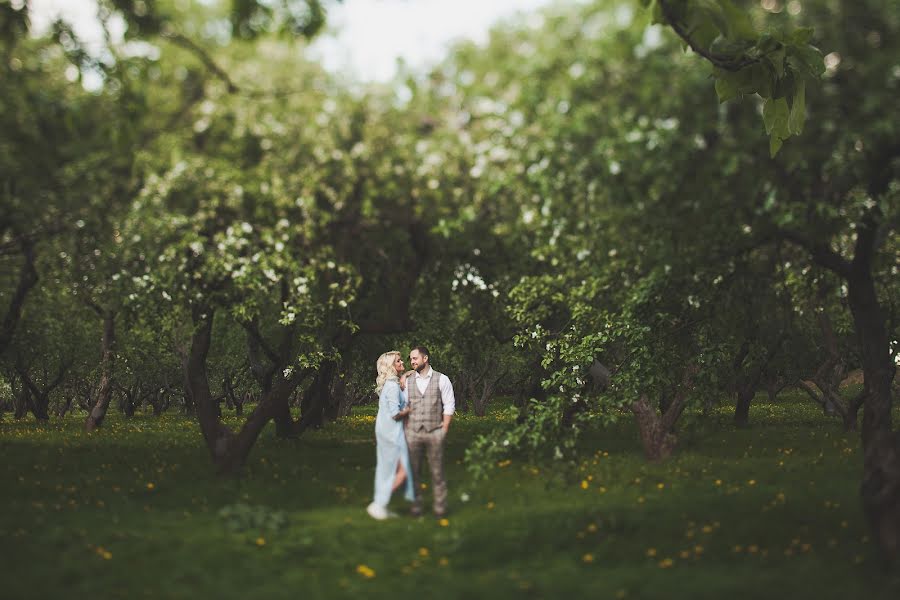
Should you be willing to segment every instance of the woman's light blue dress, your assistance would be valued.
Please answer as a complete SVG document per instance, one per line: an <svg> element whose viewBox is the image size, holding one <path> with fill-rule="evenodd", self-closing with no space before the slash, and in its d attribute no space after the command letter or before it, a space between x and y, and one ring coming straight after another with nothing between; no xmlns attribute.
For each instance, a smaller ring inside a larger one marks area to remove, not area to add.
<svg viewBox="0 0 900 600"><path fill-rule="evenodd" d="M393 418L407 403L407 392L400 389L398 381L386 381L379 397L379 408L376 419L375 429L377 448L377 461L375 475L375 485L374 502L386 508L390 499L398 462L401 461L407 474L404 497L409 501L414 501L414 491L408 451L402 420L398 421Z"/></svg>

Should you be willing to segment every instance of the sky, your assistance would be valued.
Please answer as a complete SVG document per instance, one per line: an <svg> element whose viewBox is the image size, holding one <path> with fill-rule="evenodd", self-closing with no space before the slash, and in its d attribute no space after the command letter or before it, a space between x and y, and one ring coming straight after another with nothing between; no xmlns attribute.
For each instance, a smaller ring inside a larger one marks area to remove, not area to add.
<svg viewBox="0 0 900 600"><path fill-rule="evenodd" d="M484 41L492 24L521 12L532 12L542 6L550 4L550 0L345 0L330 5L328 31L319 37L310 48L311 55L332 72L341 73L362 81L389 81L395 73L397 59L401 57L408 66L419 68L435 63L443 57L450 43L461 38ZM98 43L103 39L96 18L96 0L30 0L33 27L40 33L59 15L72 24L78 36L89 45Z"/></svg>

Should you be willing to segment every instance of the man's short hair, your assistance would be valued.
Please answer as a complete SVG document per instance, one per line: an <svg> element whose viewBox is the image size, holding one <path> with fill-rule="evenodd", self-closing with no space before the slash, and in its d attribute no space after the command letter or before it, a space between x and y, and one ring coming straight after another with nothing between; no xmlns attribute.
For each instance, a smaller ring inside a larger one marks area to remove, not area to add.
<svg viewBox="0 0 900 600"><path fill-rule="evenodd" d="M420 346L413 347L421 355L419 356L428 357L430 362L430 354L426 346Z"/></svg>

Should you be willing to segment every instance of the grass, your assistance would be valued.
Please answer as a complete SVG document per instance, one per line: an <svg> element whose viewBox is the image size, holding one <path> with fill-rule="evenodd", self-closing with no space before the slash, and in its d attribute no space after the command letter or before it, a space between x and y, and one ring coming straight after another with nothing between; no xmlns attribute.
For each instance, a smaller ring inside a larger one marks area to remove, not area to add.
<svg viewBox="0 0 900 600"><path fill-rule="evenodd" d="M229 598L490 597L497 598L898 598L900 577L881 571L857 501L862 462L858 436L840 433L839 423L796 395L769 405L761 395L751 409L751 428L733 429L727 409L692 426L677 457L661 466L644 462L631 423L589 433L585 441L586 459L574 481L550 484L546 467L511 462L482 484L471 482L461 461L469 439L507 418L501 406L484 419L460 414L449 437L446 460L452 507L448 520L400 518L376 523L363 512L371 494L374 463L373 408L294 441L278 440L271 427L261 435L243 478L236 480L213 477L197 424L182 416L111 418L100 433L83 435L79 417L39 425L29 421L0 423L3 464L0 468L0 558L4 574L0 588L2 598Z"/></svg>

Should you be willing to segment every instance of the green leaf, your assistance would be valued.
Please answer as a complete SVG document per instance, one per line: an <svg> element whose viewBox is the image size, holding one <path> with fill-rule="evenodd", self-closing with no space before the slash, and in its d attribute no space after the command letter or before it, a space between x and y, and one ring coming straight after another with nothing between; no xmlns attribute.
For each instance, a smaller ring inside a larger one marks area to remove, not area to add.
<svg viewBox="0 0 900 600"><path fill-rule="evenodd" d="M806 117L805 102L805 82L801 80L796 83L795 93L793 97L788 124L788 128L791 134L801 134Z"/></svg>
<svg viewBox="0 0 900 600"><path fill-rule="evenodd" d="M817 48L810 46L792 46L788 48L787 64L796 72L802 76L807 77L818 78L825 72L824 60L821 53Z"/></svg>
<svg viewBox="0 0 900 600"><path fill-rule="evenodd" d="M763 98L771 98L774 86L772 71L766 65L758 63L744 69L748 74L750 80L746 88L742 88L741 92L747 94L757 93Z"/></svg>
<svg viewBox="0 0 900 600"><path fill-rule="evenodd" d="M814 30L810 27L806 27L804 28L799 28L792 32L789 38L789 41L797 45L806 45L812 37Z"/></svg>
<svg viewBox="0 0 900 600"><path fill-rule="evenodd" d="M737 7L729 0L720 0L719 2L724 16L727 28L727 35L730 37L751 40L755 38L757 34L749 15L748 12Z"/></svg>
<svg viewBox="0 0 900 600"><path fill-rule="evenodd" d="M765 103L763 109L763 117L767 134L774 135L784 138L790 136L787 125L789 114L789 110L787 102L784 98L769 98Z"/></svg>
<svg viewBox="0 0 900 600"><path fill-rule="evenodd" d="M770 157L774 158L782 146L784 141L779 137L774 135L770 137Z"/></svg>
<svg viewBox="0 0 900 600"><path fill-rule="evenodd" d="M780 78L784 76L785 49L783 47L770 52L766 55L765 59L772 67L777 77Z"/></svg>
<svg viewBox="0 0 900 600"><path fill-rule="evenodd" d="M716 68L716 78L715 87L720 103L735 98L739 95L738 83L734 73Z"/></svg>

